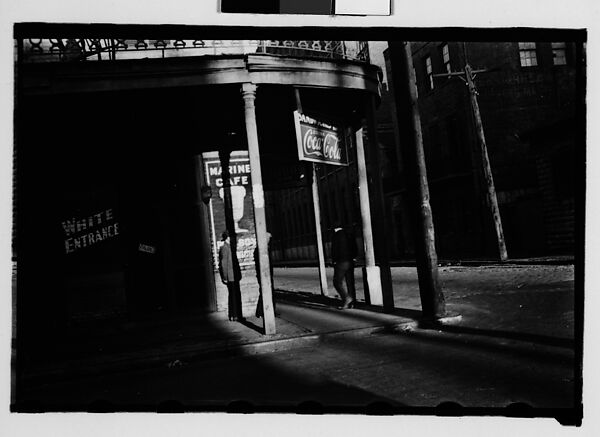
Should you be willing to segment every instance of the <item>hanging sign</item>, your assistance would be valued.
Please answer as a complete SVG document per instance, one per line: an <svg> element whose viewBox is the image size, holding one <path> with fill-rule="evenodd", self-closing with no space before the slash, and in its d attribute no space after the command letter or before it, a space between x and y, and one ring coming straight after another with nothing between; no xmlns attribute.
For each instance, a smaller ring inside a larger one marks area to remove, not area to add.
<svg viewBox="0 0 600 437"><path fill-rule="evenodd" d="M348 156L344 140L343 132L339 127L320 121L301 113L298 111L294 111L294 116L299 160L306 161L343 166L348 165Z"/></svg>

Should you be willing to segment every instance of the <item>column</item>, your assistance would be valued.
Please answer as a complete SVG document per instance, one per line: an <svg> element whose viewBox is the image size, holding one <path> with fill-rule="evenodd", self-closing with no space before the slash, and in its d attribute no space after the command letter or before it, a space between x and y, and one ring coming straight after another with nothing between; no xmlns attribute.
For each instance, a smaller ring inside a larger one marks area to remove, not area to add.
<svg viewBox="0 0 600 437"><path fill-rule="evenodd" d="M366 278L365 287L365 297L368 303L375 305L383 305L383 297L379 267L375 265L375 260L369 195L365 155L363 140L363 130L362 128L357 131L355 135L357 155L358 181L359 189L360 209L362 221L362 225L365 259L365 266L363 272L363 277Z"/></svg>
<svg viewBox="0 0 600 437"><path fill-rule="evenodd" d="M369 172L372 176L370 189L372 204L374 227L374 238L377 242L375 246L376 255L380 271L383 305L388 310L394 309L394 301L391 271L389 263L389 248L390 236L388 232L387 219L379 158L379 142L377 138L376 103L376 95L369 95L367 98L367 137L369 141L368 155L369 161Z"/></svg>
<svg viewBox="0 0 600 437"><path fill-rule="evenodd" d="M201 267L205 279L206 289L206 293L208 293L207 305L207 309L211 311L217 311L216 289L214 282L214 267L212 261L212 249L210 239L210 235L209 214L208 205L203 202L201 197L202 187L207 184L206 177L203 164L202 155L195 155L193 158L196 198L196 212L199 218L201 244L204 261Z"/></svg>
<svg viewBox="0 0 600 437"><path fill-rule="evenodd" d="M242 85L245 114L245 122L251 170L252 188L257 241L259 261L261 268L260 272L263 309L264 330L266 335L271 335L276 333L271 280L270 275L270 266L268 249L264 197L258 140L256 116L255 112L256 84L246 83Z"/></svg>

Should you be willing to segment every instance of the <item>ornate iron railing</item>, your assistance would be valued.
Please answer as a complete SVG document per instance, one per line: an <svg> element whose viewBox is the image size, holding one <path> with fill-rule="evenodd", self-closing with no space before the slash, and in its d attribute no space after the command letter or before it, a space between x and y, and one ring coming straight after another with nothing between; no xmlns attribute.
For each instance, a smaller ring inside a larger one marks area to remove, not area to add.
<svg viewBox="0 0 600 437"><path fill-rule="evenodd" d="M293 56L357 60L355 61L369 62L368 42L364 41L280 40L145 40L123 39L101 39L25 39L18 41L19 61L28 63L39 62L92 61L174 57L231 54L266 53Z"/></svg>

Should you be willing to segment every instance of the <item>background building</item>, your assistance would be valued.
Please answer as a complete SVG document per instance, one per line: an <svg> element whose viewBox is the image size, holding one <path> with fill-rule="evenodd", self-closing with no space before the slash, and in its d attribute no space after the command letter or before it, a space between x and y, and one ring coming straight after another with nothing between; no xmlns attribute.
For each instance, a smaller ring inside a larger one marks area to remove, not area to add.
<svg viewBox="0 0 600 437"><path fill-rule="evenodd" d="M464 78L443 75L463 71L466 61L476 70L487 70L475 76L479 104L509 257L525 257L551 255L573 255L575 239L575 160L582 142L577 142L577 101L584 92L578 85L575 42L469 42L439 41L411 43L418 88L419 104L438 254L441 259L497 258L497 243L486 194L473 115ZM385 194L385 211L384 220L390 256L394 259L414 260L414 246L404 169L402 132L398 131L391 67L391 53L386 42L369 41L370 61L382 68L381 102L377 108L377 141L379 153L381 183ZM316 262L314 222L304 169L298 167L285 173L294 181L287 190L275 193L268 200L282 209L282 215L275 215L276 207L272 208L269 221L274 233L274 260L279 263ZM356 178L351 176L356 162L347 169L319 166L323 229L329 229L336 217L354 226L360 248L360 226ZM327 253L329 233L323 234Z"/></svg>
<svg viewBox="0 0 600 437"><path fill-rule="evenodd" d="M443 42L415 42L411 44L418 89L418 96L438 254L443 259L497 257L497 248L491 216L486 201L474 122L465 81L458 76L448 77L443 74L463 71L467 59L473 70L488 70L475 75L478 98L506 241L510 257L574 253L575 194L574 189L575 157L581 144L576 142L577 99L584 91L577 88L576 44L564 42ZM401 153L388 161L390 169L383 177L394 233L393 256L400 258L411 256L410 226L405 216L405 188ZM401 136L395 148L389 140L382 145L390 158L396 149L402 150ZM385 120L388 109L382 104L378 116ZM386 52L389 78L390 58L399 54Z"/></svg>

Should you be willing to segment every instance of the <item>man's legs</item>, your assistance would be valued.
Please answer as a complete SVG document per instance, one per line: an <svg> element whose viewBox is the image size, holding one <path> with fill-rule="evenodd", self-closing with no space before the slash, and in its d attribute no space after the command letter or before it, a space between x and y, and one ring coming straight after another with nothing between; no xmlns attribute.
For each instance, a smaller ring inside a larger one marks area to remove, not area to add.
<svg viewBox="0 0 600 437"><path fill-rule="evenodd" d="M334 276L333 283L336 290L344 302L348 299L348 292L346 288L345 280L346 274L350 266L348 261L342 261L336 263L334 267Z"/></svg>
<svg viewBox="0 0 600 437"><path fill-rule="evenodd" d="M354 300L356 300L355 277L354 279L354 263L355 262L351 261L347 263L349 264L347 271L346 269L345 278L347 285L348 295Z"/></svg>
<svg viewBox="0 0 600 437"><path fill-rule="evenodd" d="M228 317L230 321L237 320L237 300L235 294L234 282L227 282L228 296Z"/></svg>

